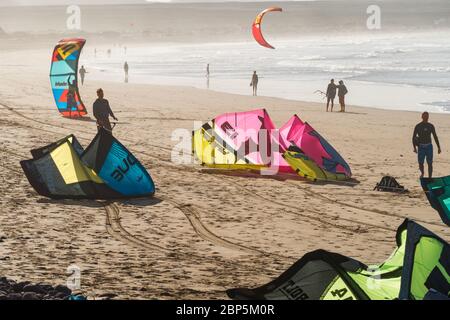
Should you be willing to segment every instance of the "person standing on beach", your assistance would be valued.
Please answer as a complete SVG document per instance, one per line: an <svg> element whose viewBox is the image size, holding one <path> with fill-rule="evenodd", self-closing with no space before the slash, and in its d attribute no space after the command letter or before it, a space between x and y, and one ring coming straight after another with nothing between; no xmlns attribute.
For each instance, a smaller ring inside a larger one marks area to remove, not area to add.
<svg viewBox="0 0 450 320"><path fill-rule="evenodd" d="M327 99L327 103L326 110L328 113L330 101L331 103L331 112L333 112L334 102L335 96L336 98L336 93L337 87L334 82L334 78L333 80L332 78L327 88L326 95Z"/></svg>
<svg viewBox="0 0 450 320"><path fill-rule="evenodd" d="M424 162L426 158L428 168L428 175L430 179L432 177L433 169L433 146L431 136L432 134L436 144L438 148L438 154L441 154L441 149L434 125L428 122L429 118L429 113L425 111L422 115L422 122L416 125L414 131L412 139L413 146L414 148L414 152L418 154L419 169L421 173L421 179L424 175Z"/></svg>
<svg viewBox="0 0 450 320"><path fill-rule="evenodd" d="M339 101L341 108L340 112L345 112L345 96L348 92L348 91L342 80L339 81L338 89L338 93Z"/></svg>
<svg viewBox="0 0 450 320"><path fill-rule="evenodd" d="M76 78L71 82L70 80L72 76L73 75L70 75L67 80L68 85L67 102L67 110L68 108L70 115L75 107L76 111L77 109L76 95L77 91L77 83Z"/></svg>
<svg viewBox="0 0 450 320"><path fill-rule="evenodd" d="M125 79L125 83L128 83L129 71L129 66L127 62L126 61L124 65Z"/></svg>
<svg viewBox="0 0 450 320"><path fill-rule="evenodd" d="M104 93L101 88L97 90L97 94L98 98L93 105L93 114L97 121L97 129L103 128L112 133L112 127L109 119L110 115L114 120L118 121L111 109L108 100L104 99Z"/></svg>
<svg viewBox="0 0 450 320"><path fill-rule="evenodd" d="M253 87L253 96L257 96L257 90L259 78L256 72L257 71L254 71L250 85L251 86Z"/></svg>
<svg viewBox="0 0 450 320"><path fill-rule="evenodd" d="M206 72L207 87L209 90L210 72L210 65L208 64L207 63Z"/></svg>
<svg viewBox="0 0 450 320"><path fill-rule="evenodd" d="M83 65L79 71L80 76L81 80L81 84L84 85L84 81L86 73L88 73L84 67Z"/></svg>

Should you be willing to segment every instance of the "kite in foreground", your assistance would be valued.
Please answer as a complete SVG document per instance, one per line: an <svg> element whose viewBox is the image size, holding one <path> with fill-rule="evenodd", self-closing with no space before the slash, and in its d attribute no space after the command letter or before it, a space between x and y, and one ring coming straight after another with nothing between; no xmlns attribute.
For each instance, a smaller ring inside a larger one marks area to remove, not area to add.
<svg viewBox="0 0 450 320"><path fill-rule="evenodd" d="M218 116L197 130L193 132L193 143L192 148L193 154L202 164L212 168L269 170L273 172L294 173L311 180L344 180L350 178L352 173L349 166L336 150L315 130L307 123L303 122L298 116L293 116L280 130L276 129L265 108L246 112L229 113Z"/></svg>
<svg viewBox="0 0 450 320"><path fill-rule="evenodd" d="M388 260L377 266L367 266L360 262L342 255L321 250L315 251L307 254L276 279L267 284L255 289L232 289L227 291L228 297L238 300L378 300L411 299L415 300L430 299L448 299L450 292L450 247L448 243L431 232L411 220L407 219L398 229L396 237L397 243L397 248Z"/></svg>
<svg viewBox="0 0 450 320"><path fill-rule="evenodd" d="M86 41L83 39L75 39L64 39L59 42L54 49L51 65L50 74L50 80L53 94L58 111L65 117L74 118L81 117L87 114L86 109L80 97L78 86L78 63L82 49Z"/></svg>
<svg viewBox="0 0 450 320"><path fill-rule="evenodd" d="M258 15L255 19L252 26L252 33L255 40L262 46L267 47L265 48L276 49L268 43L265 39L262 33L262 21L265 14L269 12L281 12L282 8L277 7L274 7L266 9L259 14Z"/></svg>
<svg viewBox="0 0 450 320"><path fill-rule="evenodd" d="M439 214L442 220L446 225L450 226L450 176L439 178L421 178L421 184L424 191L431 205Z"/></svg>
<svg viewBox="0 0 450 320"><path fill-rule="evenodd" d="M72 135L44 147L30 151L34 159L21 161L21 165L31 185L40 195L56 199L107 199L141 197L151 197L155 191L155 186L149 174L137 159L121 143L105 130L101 129L85 151L76 138Z"/></svg>

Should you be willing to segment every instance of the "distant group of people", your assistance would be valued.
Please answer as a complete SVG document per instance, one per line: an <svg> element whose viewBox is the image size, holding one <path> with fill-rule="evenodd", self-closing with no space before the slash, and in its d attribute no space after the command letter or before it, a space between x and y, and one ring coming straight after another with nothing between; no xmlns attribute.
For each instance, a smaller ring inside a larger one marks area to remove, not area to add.
<svg viewBox="0 0 450 320"><path fill-rule="evenodd" d="M335 96L336 98L336 92L338 96L341 109L339 112L345 112L345 96L346 96L348 92L347 88L342 80L339 81L339 85L337 85L336 86L334 78L333 80L332 78L327 88L326 95L327 101L326 110L328 113L330 105L331 102L331 112L333 112L334 102Z"/></svg>

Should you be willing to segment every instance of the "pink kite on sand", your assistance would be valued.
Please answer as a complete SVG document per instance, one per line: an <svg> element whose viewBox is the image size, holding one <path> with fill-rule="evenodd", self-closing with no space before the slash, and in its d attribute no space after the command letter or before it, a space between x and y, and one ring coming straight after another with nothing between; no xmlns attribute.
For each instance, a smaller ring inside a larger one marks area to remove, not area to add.
<svg viewBox="0 0 450 320"><path fill-rule="evenodd" d="M280 129L280 135L283 141L284 145L295 149L296 148L300 149L303 153L314 161L321 168L332 173L340 173L344 174L348 177L351 177L352 173L348 164L332 146L310 125L306 122L305 124L296 114Z"/></svg>
<svg viewBox="0 0 450 320"><path fill-rule="evenodd" d="M220 115L214 119L214 133L220 137L222 143L230 146L237 151L237 155L243 155L248 163L258 165L263 165L285 172L293 172L292 168L288 165L281 155L285 150L283 146L279 143L278 131L272 121L265 109L251 110L253 111L244 112L228 113Z"/></svg>
<svg viewBox="0 0 450 320"><path fill-rule="evenodd" d="M293 168L282 156L289 150L304 154L323 170L336 174L343 174L347 177L351 177L351 171L348 165L335 149L316 131L307 123L303 122L298 116L294 116L278 131L265 109L258 109L253 111L228 113L220 115L204 125L198 130L193 132L193 150L202 163L214 167L226 166L232 169L247 168L267 168L271 171L289 173L297 172L299 168Z"/></svg>

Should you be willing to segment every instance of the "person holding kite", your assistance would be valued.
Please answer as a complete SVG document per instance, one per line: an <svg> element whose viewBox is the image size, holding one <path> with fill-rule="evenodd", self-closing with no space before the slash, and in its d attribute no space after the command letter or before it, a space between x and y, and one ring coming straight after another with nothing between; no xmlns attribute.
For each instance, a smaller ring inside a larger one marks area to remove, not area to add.
<svg viewBox="0 0 450 320"><path fill-rule="evenodd" d="M333 112L334 102L336 95L337 88L338 88L334 82L334 78L333 80L332 78L327 88L326 94L327 100L327 105L326 110L328 113L330 101L331 103L331 112Z"/></svg>
<svg viewBox="0 0 450 320"><path fill-rule="evenodd" d="M93 114L97 121L97 125L99 132L101 127L105 129L112 134L112 127L109 119L110 115L114 120L118 121L111 109L108 100L104 99L104 94L103 89L99 88L97 92L98 99L94 102L93 107Z"/></svg>
<svg viewBox="0 0 450 320"><path fill-rule="evenodd" d="M73 75L70 75L67 80L68 84L67 103L67 108L71 114L72 110L74 107L76 111L77 109L76 95L77 89L77 82L76 78L71 82L70 80L72 76Z"/></svg>

